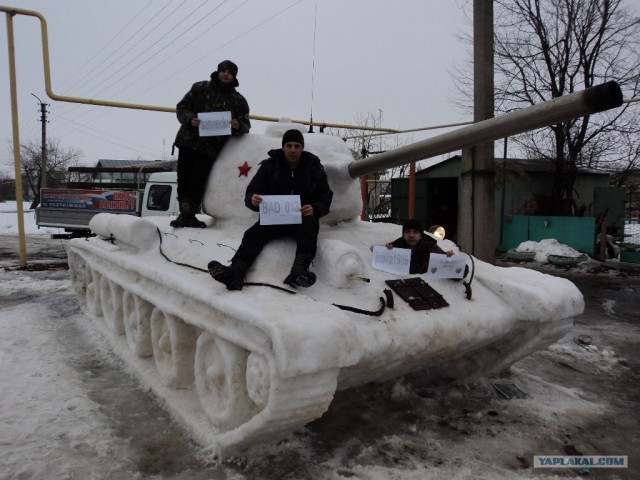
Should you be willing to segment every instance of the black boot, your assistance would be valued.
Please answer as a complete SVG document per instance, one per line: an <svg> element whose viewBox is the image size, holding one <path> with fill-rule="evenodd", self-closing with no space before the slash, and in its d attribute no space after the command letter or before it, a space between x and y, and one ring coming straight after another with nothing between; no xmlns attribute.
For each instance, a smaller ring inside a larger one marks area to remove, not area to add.
<svg viewBox="0 0 640 480"><path fill-rule="evenodd" d="M190 228L206 228L206 224L196 218L195 214L199 209L199 205L189 199L186 199L180 203L180 214L174 221L170 222L170 226L177 228L189 227Z"/></svg>
<svg viewBox="0 0 640 480"><path fill-rule="evenodd" d="M233 260L231 266L225 266L217 261L211 261L208 265L208 271L214 279L224 284L228 290L242 290L244 283L244 278L249 267L241 261Z"/></svg>
<svg viewBox="0 0 640 480"><path fill-rule="evenodd" d="M292 287L311 287L316 281L316 277L315 273L308 271L309 265L311 264L312 258L308 255L300 254L296 254L290 273L285 279L284 282Z"/></svg>
<svg viewBox="0 0 640 480"><path fill-rule="evenodd" d="M184 226L184 222L185 218L183 214L181 213L180 213L177 218L173 220L170 222L170 226L174 228L183 228Z"/></svg>

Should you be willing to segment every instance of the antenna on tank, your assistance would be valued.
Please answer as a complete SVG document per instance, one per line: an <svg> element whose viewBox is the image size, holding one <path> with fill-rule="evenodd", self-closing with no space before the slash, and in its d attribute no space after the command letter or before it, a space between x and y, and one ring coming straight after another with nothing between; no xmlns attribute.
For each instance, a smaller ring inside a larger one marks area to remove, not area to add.
<svg viewBox="0 0 640 480"><path fill-rule="evenodd" d="M315 61L316 35L317 27L317 14L318 4L316 0L315 4L314 19L314 30L313 43L312 64L311 87L311 96L310 117L309 128L308 133L314 133L313 124L313 112L314 90L314 83Z"/></svg>

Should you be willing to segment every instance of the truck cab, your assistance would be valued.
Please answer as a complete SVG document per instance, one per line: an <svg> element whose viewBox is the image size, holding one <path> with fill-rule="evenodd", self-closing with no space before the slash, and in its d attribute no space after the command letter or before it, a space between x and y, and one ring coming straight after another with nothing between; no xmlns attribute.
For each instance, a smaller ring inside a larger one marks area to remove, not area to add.
<svg viewBox="0 0 640 480"><path fill-rule="evenodd" d="M179 207L177 199L177 172L160 172L151 174L146 184L140 212L141 217L154 216L176 216L179 212Z"/></svg>

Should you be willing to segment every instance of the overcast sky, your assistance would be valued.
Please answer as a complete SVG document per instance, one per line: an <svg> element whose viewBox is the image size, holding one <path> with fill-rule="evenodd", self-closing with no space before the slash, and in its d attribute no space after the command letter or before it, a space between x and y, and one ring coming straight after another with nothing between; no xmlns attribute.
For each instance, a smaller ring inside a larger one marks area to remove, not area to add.
<svg viewBox="0 0 640 480"><path fill-rule="evenodd" d="M470 120L470 116L454 107L453 67L469 59L468 49L457 37L471 26L464 15L471 16L471 1L407 0L392 3L387 0L133 0L108 2L69 0L4 0L3 5L40 12L48 22L53 92L62 95L174 107L194 82L207 79L219 61L229 58L239 65L239 91L248 99L252 114L306 120L312 113L315 121L351 124L365 114L381 114L384 127L408 129ZM100 159L167 159L179 125L173 114L73 104L49 100L45 93L39 20L33 16L14 16L21 143L31 140L39 144L41 138L40 107L35 95L49 105L47 136L60 140L62 146L83 151L83 165L93 165ZM0 21L0 141L0 171L13 171L6 21ZM260 134L266 123L255 121L253 131ZM435 133L404 136L417 141Z"/></svg>

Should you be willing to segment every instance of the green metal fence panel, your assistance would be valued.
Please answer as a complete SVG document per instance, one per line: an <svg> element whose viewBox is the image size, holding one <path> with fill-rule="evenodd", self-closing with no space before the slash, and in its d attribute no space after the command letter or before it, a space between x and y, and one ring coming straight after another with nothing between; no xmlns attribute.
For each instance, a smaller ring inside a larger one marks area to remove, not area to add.
<svg viewBox="0 0 640 480"><path fill-rule="evenodd" d="M505 250L507 250L515 248L523 242L529 240L529 216L510 215L505 217L503 225L503 234L501 247Z"/></svg>
<svg viewBox="0 0 640 480"><path fill-rule="evenodd" d="M555 239L560 243L567 245L580 252L594 255L596 228L595 217L534 216L522 216L514 215L506 218L503 227L503 248L507 250L516 247L521 243L528 240L539 241L546 239Z"/></svg>

